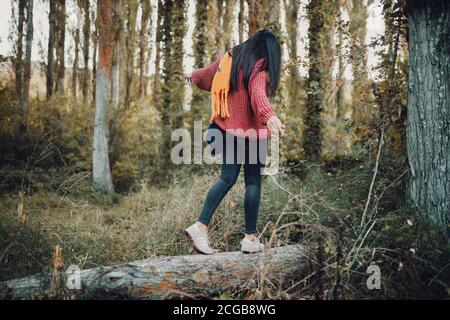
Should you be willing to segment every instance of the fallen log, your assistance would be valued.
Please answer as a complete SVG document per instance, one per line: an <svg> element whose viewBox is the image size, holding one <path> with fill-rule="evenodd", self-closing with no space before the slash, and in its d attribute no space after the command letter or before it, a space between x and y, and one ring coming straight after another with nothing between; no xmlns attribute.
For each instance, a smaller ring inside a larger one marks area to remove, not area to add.
<svg viewBox="0 0 450 320"><path fill-rule="evenodd" d="M100 267L79 271L79 277L82 289L76 290L65 289L64 297L52 296L56 298L107 299L167 299L184 297L209 297L218 296L225 292L244 291L248 289L257 288L261 279L273 280L285 280L300 276L307 267L307 251L303 246L296 245L268 249L261 253L255 254L244 254L240 252L225 252L212 255L161 256L115 266ZM39 274L20 279L14 279L0 283L1 298L20 299L39 299L52 297L51 279L53 275L49 274ZM63 272L64 277L68 276Z"/></svg>

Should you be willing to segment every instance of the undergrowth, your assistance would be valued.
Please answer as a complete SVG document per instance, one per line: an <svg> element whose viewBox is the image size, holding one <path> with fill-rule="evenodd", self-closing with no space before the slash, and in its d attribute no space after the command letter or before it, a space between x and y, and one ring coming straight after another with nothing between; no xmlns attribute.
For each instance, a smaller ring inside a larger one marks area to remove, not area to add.
<svg viewBox="0 0 450 320"><path fill-rule="evenodd" d="M262 199L258 229L262 240L272 246L303 244L310 249L311 254L308 272L297 279L286 279L278 284L260 282L257 294L244 296L280 299L313 299L448 298L449 279L448 264L448 245L436 230L428 224L423 213L409 209L404 200L406 170L386 159L380 167L371 200L366 209L367 219L361 226L361 216L365 209L369 186L373 173L373 163L369 161L347 161L326 164L313 174L305 163L284 168L277 178L264 177ZM152 185L143 181L135 187L136 192L109 198L91 188L89 172L80 172L75 174L59 171L52 175L61 177L52 181L40 180L38 171L21 192L5 193L0 199L1 214L0 227L0 280L22 277L39 272L51 270L53 249L57 244L63 248L62 256L66 266L76 264L84 269L104 265L110 265L162 255L184 255L193 253L180 230L195 221L208 188L218 175L217 167L211 166L203 170L180 169L169 186ZM224 251L238 250L244 224L243 204L244 184L242 176L215 213L210 231L212 246ZM381 272L381 289L369 290L365 283L370 275L366 271L370 265L377 265ZM242 293L230 292L232 298L243 298Z"/></svg>

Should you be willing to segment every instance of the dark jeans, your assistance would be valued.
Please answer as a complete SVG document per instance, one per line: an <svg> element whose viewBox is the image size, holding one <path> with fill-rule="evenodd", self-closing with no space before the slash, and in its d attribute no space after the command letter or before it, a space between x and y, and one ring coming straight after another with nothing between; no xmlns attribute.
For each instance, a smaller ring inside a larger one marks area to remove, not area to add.
<svg viewBox="0 0 450 320"><path fill-rule="evenodd" d="M260 203L261 191L261 169L265 160L263 162L259 161L262 157L258 157L258 162L256 163L249 161L249 144L247 139L245 139L245 158L237 159L237 145L235 140L231 147L228 139L224 142L224 146L222 154L222 165L220 178L213 184L209 190L201 212L198 221L208 225L216 209L222 200L235 183L240 173L241 166L244 166L245 194L244 206L245 216L245 233L250 234L256 233L257 221ZM227 150L234 147L234 160L226 159Z"/></svg>

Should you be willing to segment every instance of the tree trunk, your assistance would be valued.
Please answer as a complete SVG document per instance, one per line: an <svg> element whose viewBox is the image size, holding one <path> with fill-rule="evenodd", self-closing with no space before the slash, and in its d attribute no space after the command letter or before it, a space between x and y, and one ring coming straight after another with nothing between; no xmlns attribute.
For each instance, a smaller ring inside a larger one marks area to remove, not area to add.
<svg viewBox="0 0 450 320"><path fill-rule="evenodd" d="M344 54L344 39L343 22L340 8L339 7L337 18L338 26L337 30L338 36L338 42L336 51L338 56L337 66L338 70L338 76L336 82L336 84L338 87L336 94L335 105L336 103L336 111L335 115L336 120L340 120L343 115L344 99L344 60L343 56Z"/></svg>
<svg viewBox="0 0 450 320"><path fill-rule="evenodd" d="M298 20L299 8L300 0L285 0L286 23L286 27L288 35L289 62L289 69L290 73L289 76L290 80L289 93L289 107L295 109L295 106L298 105L298 87L300 79L298 69L298 55L297 51L298 45L298 26L299 22Z"/></svg>
<svg viewBox="0 0 450 320"><path fill-rule="evenodd" d="M358 124L365 118L364 114L366 95L364 94L367 90L367 58L365 42L366 32L366 23L368 15L367 10L367 6L360 0L352 0L352 8L350 12L350 25L349 29L351 37L350 43L352 50L351 55L353 78L352 105L353 103L353 118Z"/></svg>
<svg viewBox="0 0 450 320"><path fill-rule="evenodd" d="M162 132L161 155L161 169L164 173L163 176L169 176L171 165L170 151L172 146L171 135L173 129L180 128L183 124L184 80L183 64L184 52L184 38L186 31L186 1L182 0L179 1L167 0L164 3L164 16L162 28L163 42L164 42L163 51L164 56L163 73L163 84L161 94L161 118Z"/></svg>
<svg viewBox="0 0 450 320"><path fill-rule="evenodd" d="M140 31L139 38L139 81L138 96L141 97L146 94L147 90L146 73L148 44L148 40L149 26L151 15L151 5L150 0L141 0L141 6L142 10Z"/></svg>
<svg viewBox="0 0 450 320"><path fill-rule="evenodd" d="M114 38L112 68L112 94L111 98L112 108L116 110L119 106L120 102L120 75L122 51L122 45L123 23L123 0L114 0L113 3Z"/></svg>
<svg viewBox="0 0 450 320"><path fill-rule="evenodd" d="M236 0L225 0L225 12L223 18L223 27L224 47L226 51L232 47L232 32L233 22L235 3Z"/></svg>
<svg viewBox="0 0 450 320"><path fill-rule="evenodd" d="M450 114L450 36L450 2L443 0L420 1L416 0L408 3L407 11L409 27L409 72L407 138L407 150L411 176L407 195L412 205L426 211L431 222L448 231L448 226L450 219L450 136L449 132Z"/></svg>
<svg viewBox="0 0 450 320"><path fill-rule="evenodd" d="M304 135L304 141L303 141L306 159L316 162L320 161L322 136L321 127L321 118L323 91L323 82L322 75L324 71L323 68L321 44L321 36L323 36L324 19L323 4L321 0L311 0L307 7L309 22L308 36L309 38L309 65L308 78L306 82L306 87L307 97L305 109L306 112L304 122L305 126Z"/></svg>
<svg viewBox="0 0 450 320"><path fill-rule="evenodd" d="M244 0L239 0L239 8L238 23L239 44L243 43L244 25L244 15L245 13Z"/></svg>
<svg viewBox="0 0 450 320"><path fill-rule="evenodd" d="M161 0L158 0L157 9L156 33L155 38L155 68L154 81L153 94L152 92L153 98L153 103L159 110L158 106L160 105L159 101L160 85L160 62L161 50L162 30L161 26L163 13L163 4Z"/></svg>
<svg viewBox="0 0 450 320"><path fill-rule="evenodd" d="M91 19L90 18L90 4L89 0L83 0L83 11L84 15L83 32L83 39L84 43L83 48L83 53L84 67L83 71L82 90L83 99L86 104L88 96L89 80L89 74L90 72L89 67L90 45L90 23Z"/></svg>
<svg viewBox="0 0 450 320"><path fill-rule="evenodd" d="M63 95L65 91L65 40L66 18L66 0L56 0L57 11L56 24L57 24L56 29L57 46L56 47L57 67L57 71L56 92L61 95Z"/></svg>
<svg viewBox="0 0 450 320"><path fill-rule="evenodd" d="M190 297L211 297L218 296L224 292L246 289L250 290L258 287L261 274L268 283L277 283L304 276L308 271L307 250L301 246L286 246L266 250L264 253L252 254L244 254L240 252L226 252L213 255L194 255L163 257L156 257L116 266L106 266L80 271L81 285L81 291L70 291L69 294L75 294L77 298L84 299L126 298L131 299L172 299ZM39 298L44 298L51 292L50 283L51 274L39 274L25 278L12 280L0 283L3 293L0 298L24 299Z"/></svg>
<svg viewBox="0 0 450 320"><path fill-rule="evenodd" d="M112 54L113 26L112 21L113 12L112 7L112 0L99 0L97 6L99 58L96 80L96 105L95 114L94 135L93 158L93 178L95 186L101 190L110 193L114 192L110 168L108 150L108 110L110 105Z"/></svg>
<svg viewBox="0 0 450 320"><path fill-rule="evenodd" d="M23 67L24 69L23 62L24 64L23 57L23 41L24 33L25 15L25 11L27 4L27 0L18 0L18 13L17 34L17 38L15 52L16 55L15 60L15 87L16 99L21 107L23 103Z"/></svg>
<svg viewBox="0 0 450 320"><path fill-rule="evenodd" d="M92 36L91 36L93 40L93 45L92 66L92 86L93 90L92 97L93 103L95 106L96 100L96 89L95 91L96 85L97 70L98 48L98 19L94 12L91 14L94 16L90 19L94 21L94 28Z"/></svg>
<svg viewBox="0 0 450 320"><path fill-rule="evenodd" d="M207 52L209 39L208 38L208 0L196 0L195 27L193 37L194 68L197 69L205 67L209 61ZM191 106L192 121L201 121L205 118L204 115L208 110L209 94L195 87L194 86L192 95ZM191 124L193 127L193 122Z"/></svg>
<svg viewBox="0 0 450 320"><path fill-rule="evenodd" d="M125 84L125 100L128 104L131 100L132 90L134 74L135 62L136 30L136 25L137 13L138 5L137 0L127 0L127 21L126 52L126 56L125 77L126 75Z"/></svg>
<svg viewBox="0 0 450 320"><path fill-rule="evenodd" d="M79 62L79 52L80 36L81 14L80 10L81 10L80 6L78 5L80 4L77 0L76 7L76 24L74 38L75 49L74 50L74 60L72 70L72 95L75 100L77 96L77 84L78 80Z"/></svg>
<svg viewBox="0 0 450 320"><path fill-rule="evenodd" d="M48 99L53 95L54 87L54 69L55 65L54 58L55 43L56 37L56 1L49 1L49 28L48 49L47 54L46 87L46 94Z"/></svg>
<svg viewBox="0 0 450 320"><path fill-rule="evenodd" d="M248 22L249 30L248 32L249 36L250 36L257 32L262 26L261 20L263 15L262 5L262 1L254 0L247 0L248 8Z"/></svg>
<svg viewBox="0 0 450 320"><path fill-rule="evenodd" d="M34 0L27 0L27 14L26 23L27 27L26 34L26 49L24 63L23 87L22 102L22 107L23 123L26 124L26 120L28 111L29 95L30 91L31 71L31 65L32 47L34 31L33 16Z"/></svg>

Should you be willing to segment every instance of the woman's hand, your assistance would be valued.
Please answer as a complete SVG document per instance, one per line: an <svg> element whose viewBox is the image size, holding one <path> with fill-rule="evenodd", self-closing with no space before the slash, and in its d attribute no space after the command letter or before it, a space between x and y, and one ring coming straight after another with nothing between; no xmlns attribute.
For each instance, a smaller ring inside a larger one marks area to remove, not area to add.
<svg viewBox="0 0 450 320"><path fill-rule="evenodd" d="M193 84L192 80L192 76L190 74L189 76L185 76L185 79L187 83L192 84Z"/></svg>
<svg viewBox="0 0 450 320"><path fill-rule="evenodd" d="M285 135L284 134L285 126L281 123L280 119L276 116L272 116L272 117L268 119L267 124L268 127L272 133L273 134L277 134L281 136Z"/></svg>

